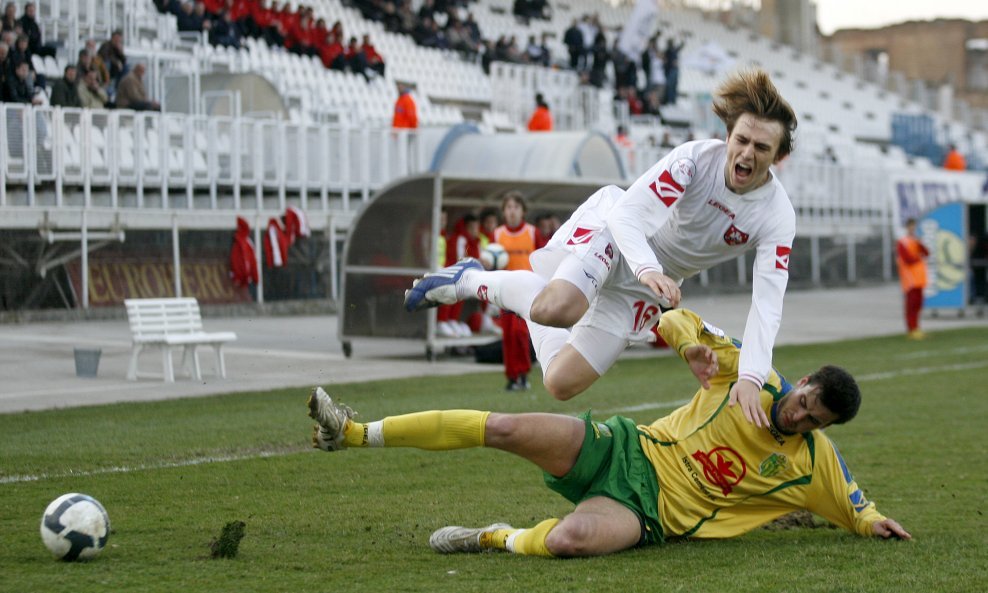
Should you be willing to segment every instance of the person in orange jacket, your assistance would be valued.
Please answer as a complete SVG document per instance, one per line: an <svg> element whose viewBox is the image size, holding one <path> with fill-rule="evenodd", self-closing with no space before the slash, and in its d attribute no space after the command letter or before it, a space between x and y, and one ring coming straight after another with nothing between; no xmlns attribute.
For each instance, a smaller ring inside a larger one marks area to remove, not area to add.
<svg viewBox="0 0 988 593"><path fill-rule="evenodd" d="M397 82L399 96L395 104L392 126L397 129L416 129L418 125L417 107L414 99L411 95L411 90L410 86L401 82Z"/></svg>
<svg viewBox="0 0 988 593"><path fill-rule="evenodd" d="M943 163L943 168L947 170L960 171L966 170L966 161L963 155L959 152L954 144L950 144Z"/></svg>
<svg viewBox="0 0 988 593"><path fill-rule="evenodd" d="M553 128L553 122L549 107L541 93L537 93L535 98L536 104L536 108L531 117L528 123L528 130L533 132L540 131L551 131Z"/></svg>
<svg viewBox="0 0 988 593"><path fill-rule="evenodd" d="M897 262L900 281L905 298L905 316L909 339L922 339L927 336L918 328L919 320L919 315L923 305L923 291L927 284L927 276L926 259L929 255L929 251L916 236L917 221L911 218L906 221L906 234L897 243Z"/></svg>

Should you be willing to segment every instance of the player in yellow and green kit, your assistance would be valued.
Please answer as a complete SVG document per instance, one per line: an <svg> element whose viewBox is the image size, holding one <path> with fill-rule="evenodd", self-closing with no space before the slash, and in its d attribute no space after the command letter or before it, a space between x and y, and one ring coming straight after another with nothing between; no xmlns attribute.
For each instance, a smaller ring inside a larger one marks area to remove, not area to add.
<svg viewBox="0 0 988 593"><path fill-rule="evenodd" d="M606 554L671 538L725 538L739 535L792 511L806 509L860 536L912 538L897 522L880 514L857 485L835 446L820 429L852 419L860 406L860 394L854 379L842 369L828 365L792 384L773 370L760 393L761 406L771 420L769 427L758 427L746 420L741 408L728 405L730 388L738 379L739 344L688 310L675 310L662 315L659 331L668 344L678 352L702 385L689 403L647 426L617 415L603 422L552 414L503 414L466 410L432 411L397 416L363 424L354 421L352 409L334 402L320 387L313 390L309 400L310 416L317 420L313 445L328 452L350 447L411 447L435 451L487 446L517 454L543 468L547 485L577 505L573 512L560 519L550 518L530 528L516 529L500 522L482 528L444 527L431 534L430 546L441 553L505 550L521 554L562 557Z"/></svg>

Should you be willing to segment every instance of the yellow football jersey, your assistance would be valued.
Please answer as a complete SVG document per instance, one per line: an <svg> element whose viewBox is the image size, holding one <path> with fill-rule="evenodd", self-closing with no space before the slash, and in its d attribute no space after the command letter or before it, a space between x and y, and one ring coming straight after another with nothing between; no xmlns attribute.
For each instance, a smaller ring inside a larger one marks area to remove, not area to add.
<svg viewBox="0 0 988 593"><path fill-rule="evenodd" d="M666 341L680 356L690 345L703 344L713 349L719 360L719 374L710 381L711 389L700 389L689 403L650 425L639 425L641 446L656 470L660 489L659 509L665 537L722 538L736 536L794 510L807 509L840 526L864 536L873 535L871 524L884 518L864 496L831 440L820 430L794 435L783 434L773 427L760 428L746 420L739 406L727 407L730 389L736 380L741 345L688 310L674 310L661 316L660 333ZM761 390L761 404L771 419L775 403L794 387L773 370Z"/></svg>

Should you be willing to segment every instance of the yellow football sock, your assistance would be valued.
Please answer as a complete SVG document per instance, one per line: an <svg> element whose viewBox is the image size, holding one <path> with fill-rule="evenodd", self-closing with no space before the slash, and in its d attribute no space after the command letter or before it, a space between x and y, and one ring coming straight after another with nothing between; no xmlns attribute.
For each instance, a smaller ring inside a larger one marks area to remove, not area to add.
<svg viewBox="0 0 988 593"><path fill-rule="evenodd" d="M362 447L367 446L367 442L366 438L367 432L367 424L355 422L349 419L344 429L344 443L346 447Z"/></svg>
<svg viewBox="0 0 988 593"><path fill-rule="evenodd" d="M486 420L490 412L467 410L448 410L446 411L429 411L384 418L383 420L369 423L358 423L350 421L344 431L345 443L348 447L410 447L429 450L448 450L483 446Z"/></svg>
<svg viewBox="0 0 988 593"><path fill-rule="evenodd" d="M543 521L530 529L510 530L496 530L491 534L490 543L493 548L506 549L512 553L545 557L553 557L552 553L547 549L545 542L549 532L561 521L555 517Z"/></svg>

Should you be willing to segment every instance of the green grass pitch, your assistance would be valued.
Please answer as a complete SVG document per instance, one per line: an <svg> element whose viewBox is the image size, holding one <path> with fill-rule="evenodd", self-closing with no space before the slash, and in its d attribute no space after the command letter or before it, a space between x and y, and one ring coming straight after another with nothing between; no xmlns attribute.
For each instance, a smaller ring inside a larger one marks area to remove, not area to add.
<svg viewBox="0 0 988 593"><path fill-rule="evenodd" d="M443 556L431 552L426 541L433 530L447 524L479 525L502 520L522 527L570 511L570 505L542 485L539 469L505 453L483 450L432 453L398 449L325 454L310 449L305 387L214 397L1 415L0 424L0 591L7 593L158 591L206 592L575 591L612 590L625 592L988 591L988 387L988 329L966 329L936 333L928 341L912 342L896 337L777 349L775 364L793 382L826 362L845 366L860 379L865 400L857 420L828 429L867 496L914 534L914 542L866 540L836 529L758 530L734 540L678 543L635 550L605 558L554 561L503 554ZM363 420L424 409L471 408L509 412L546 411L574 414L591 407L599 419L618 413L649 423L695 392L695 381L678 358L621 361L588 392L569 402L555 402L538 385L528 393L505 393L500 373L329 386L329 391L359 411ZM56 496L73 490L93 495L106 506L114 527L106 551L92 563L64 563L52 560L37 534L43 509ZM211 560L209 545L227 522L244 520L247 534L235 559Z"/></svg>

